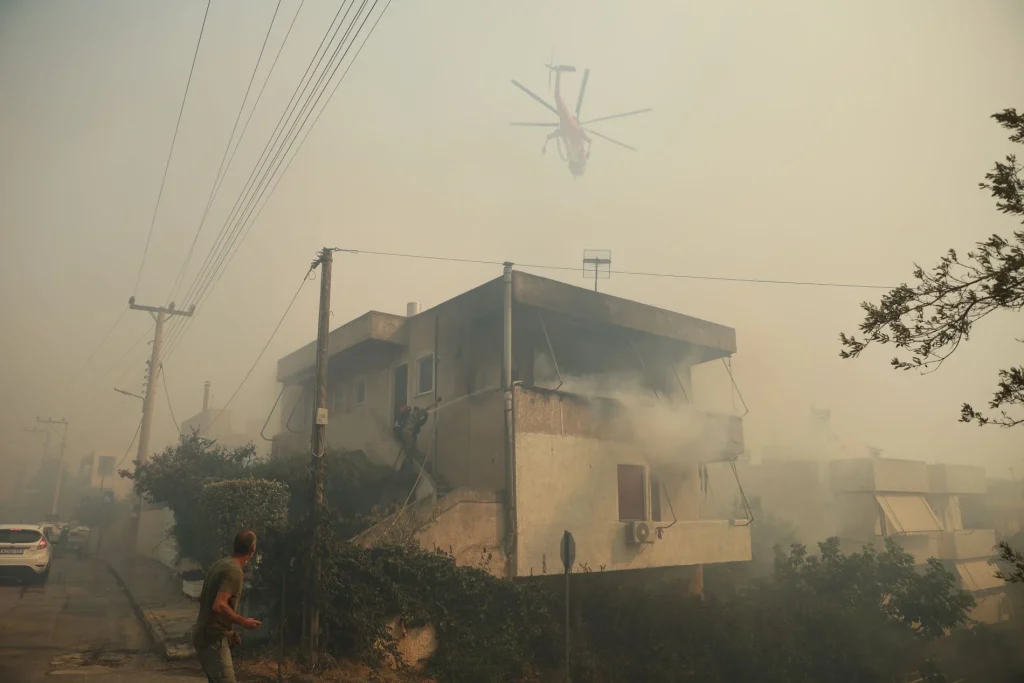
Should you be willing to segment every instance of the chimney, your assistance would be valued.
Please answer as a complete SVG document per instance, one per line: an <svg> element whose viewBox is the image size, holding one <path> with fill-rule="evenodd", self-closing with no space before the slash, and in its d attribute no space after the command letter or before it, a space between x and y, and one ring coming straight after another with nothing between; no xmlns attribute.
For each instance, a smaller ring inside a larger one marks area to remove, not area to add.
<svg viewBox="0 0 1024 683"><path fill-rule="evenodd" d="M421 308L419 302L408 302L407 305L407 317L412 317L420 313Z"/></svg>
<svg viewBox="0 0 1024 683"><path fill-rule="evenodd" d="M203 413L207 412L209 408L210 398L210 392L211 384L208 379L204 384L203 408L202 409Z"/></svg>

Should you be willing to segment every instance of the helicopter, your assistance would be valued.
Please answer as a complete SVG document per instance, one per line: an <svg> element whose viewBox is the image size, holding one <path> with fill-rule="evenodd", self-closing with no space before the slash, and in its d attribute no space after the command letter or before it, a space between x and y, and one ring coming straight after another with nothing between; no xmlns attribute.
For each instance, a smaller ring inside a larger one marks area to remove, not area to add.
<svg viewBox="0 0 1024 683"><path fill-rule="evenodd" d="M549 87L552 73L554 77L554 89L555 105L551 104L516 80L512 78L511 83L557 116L559 122L511 122L511 126L545 127L554 129L546 138L541 152L545 154L549 141L555 140L562 160L567 162L570 171L574 178L584 175L590 155L591 135L598 137L630 150L637 151L634 147L587 128L591 124L601 121L640 114L653 111L648 108L581 121L580 114L591 69L585 69L576 104L575 114L571 113L562 97L560 84L562 73L576 73L576 66L547 64L549 72Z"/></svg>

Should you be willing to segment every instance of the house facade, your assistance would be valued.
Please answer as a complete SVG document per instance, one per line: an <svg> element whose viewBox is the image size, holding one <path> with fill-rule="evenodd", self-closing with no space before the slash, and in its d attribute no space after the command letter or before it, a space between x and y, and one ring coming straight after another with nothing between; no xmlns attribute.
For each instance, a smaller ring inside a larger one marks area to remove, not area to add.
<svg viewBox="0 0 1024 683"><path fill-rule="evenodd" d="M988 563L995 556L996 532L991 528L965 528L963 509L988 497L984 468L869 456L831 460L768 460L741 470L750 495L758 497L765 512L792 524L805 544L838 535L844 552L855 552L868 545L882 550L886 538L893 538L922 566L935 557L957 577L958 585L974 594L978 605L970 616L980 622L993 623L1010 618L1004 582L995 576L996 567Z"/></svg>
<svg viewBox="0 0 1024 683"><path fill-rule="evenodd" d="M595 571L689 566L698 577L701 564L750 560L748 519L702 519L699 509L703 464L737 457L744 450L742 424L739 417L699 411L690 371L693 366L729 357L736 351L735 330L724 326L510 269L501 277L425 311L411 303L406 316L370 312L332 331L329 336L327 445L334 450L359 450L379 465L416 472L416 483L400 516L367 531L361 539L370 544L399 522L413 525L418 542L451 550L459 560L513 578L561 571L558 546L565 530L575 535L577 564ZM272 452L308 451L313 412L315 341L279 360L277 380L283 384L279 430Z"/></svg>

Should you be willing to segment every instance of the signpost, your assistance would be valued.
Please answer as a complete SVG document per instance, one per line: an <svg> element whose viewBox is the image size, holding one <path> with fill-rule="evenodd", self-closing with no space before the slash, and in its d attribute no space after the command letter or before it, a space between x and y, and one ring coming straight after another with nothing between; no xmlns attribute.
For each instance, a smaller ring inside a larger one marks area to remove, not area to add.
<svg viewBox="0 0 1024 683"><path fill-rule="evenodd" d="M570 574L575 561L575 542L571 532L565 530L561 542L560 553L565 575L565 661L566 665L565 682L569 683L570 679L570 585Z"/></svg>

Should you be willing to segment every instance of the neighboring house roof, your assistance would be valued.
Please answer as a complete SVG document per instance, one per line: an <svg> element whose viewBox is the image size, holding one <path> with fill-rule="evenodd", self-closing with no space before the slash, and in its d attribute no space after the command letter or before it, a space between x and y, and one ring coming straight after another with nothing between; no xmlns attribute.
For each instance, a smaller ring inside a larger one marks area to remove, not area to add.
<svg viewBox="0 0 1024 683"><path fill-rule="evenodd" d="M705 348L712 351L714 357L727 356L736 352L736 336L733 328L664 309L515 270L513 274L513 302L563 315L629 329ZM370 311L330 332L328 345L330 357L366 345L387 345L400 348L407 343L404 332L409 317ZM465 309L468 316L477 316L501 310L503 306L503 278L499 277L434 307L457 306ZM316 342L314 341L278 360L277 380L284 381L312 372L315 366ZM430 309L418 315L429 314Z"/></svg>

